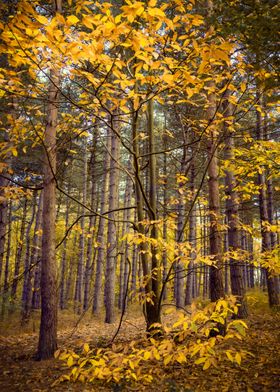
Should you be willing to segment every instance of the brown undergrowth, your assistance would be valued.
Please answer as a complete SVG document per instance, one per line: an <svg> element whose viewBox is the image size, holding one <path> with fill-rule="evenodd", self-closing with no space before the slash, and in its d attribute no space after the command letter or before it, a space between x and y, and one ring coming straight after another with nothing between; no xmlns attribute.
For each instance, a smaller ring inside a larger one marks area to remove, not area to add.
<svg viewBox="0 0 280 392"><path fill-rule="evenodd" d="M1 323L0 350L0 392L76 391L158 391L175 392L208 391L227 392L241 391L252 392L280 390L280 374L279 370L280 354L279 314L269 310L265 304L263 297L249 296L249 300L252 310L247 323L249 327L246 339L238 343L241 348L253 354L242 361L241 366L226 361L221 363L216 368L212 367L204 371L192 362L183 365L177 364L164 369L159 366L154 370L155 378L152 384L146 386L142 385L130 385L123 383L107 385L103 381L92 384L71 383L67 382L59 384L52 388L51 385L67 370L60 361L56 360L37 362L32 359L36 349L38 330L38 320L34 319L22 332L15 315L8 328L8 322ZM60 313L59 344L60 348L80 350L84 343L89 343L93 347L106 345L112 337L118 325L118 321L112 325L105 324L99 319L86 316L76 328L77 321L70 313ZM133 310L127 315L115 342L125 342L143 337L145 328L144 321L139 311Z"/></svg>

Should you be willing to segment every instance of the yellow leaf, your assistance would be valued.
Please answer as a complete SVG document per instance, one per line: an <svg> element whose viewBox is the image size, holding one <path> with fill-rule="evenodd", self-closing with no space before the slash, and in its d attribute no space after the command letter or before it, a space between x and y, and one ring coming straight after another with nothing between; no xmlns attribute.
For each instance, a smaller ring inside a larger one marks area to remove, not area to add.
<svg viewBox="0 0 280 392"><path fill-rule="evenodd" d="M242 82L241 81L240 88L243 94L245 92L247 87L246 84L247 83Z"/></svg>
<svg viewBox="0 0 280 392"><path fill-rule="evenodd" d="M44 24L48 24L48 19L45 17L41 15L37 15L39 16L36 16L36 18L40 23L46 25Z"/></svg>
<svg viewBox="0 0 280 392"><path fill-rule="evenodd" d="M87 353L90 351L89 344L87 343L85 343L83 347L84 352Z"/></svg>
<svg viewBox="0 0 280 392"><path fill-rule="evenodd" d="M240 364L241 366L241 357L240 353L236 353L235 358L235 359L239 366Z"/></svg>
<svg viewBox="0 0 280 392"><path fill-rule="evenodd" d="M151 356L151 352L147 351L145 351L144 354L144 360L148 360Z"/></svg>
<svg viewBox="0 0 280 392"><path fill-rule="evenodd" d="M79 20L75 15L71 15L67 17L67 20L68 24L73 25L78 23L79 21Z"/></svg>
<svg viewBox="0 0 280 392"><path fill-rule="evenodd" d="M202 357L198 359L195 361L195 364L200 364L205 362L206 361L206 357Z"/></svg>
<svg viewBox="0 0 280 392"><path fill-rule="evenodd" d="M203 370L206 370L210 367L211 363L210 359L207 359L203 367Z"/></svg>
<svg viewBox="0 0 280 392"><path fill-rule="evenodd" d="M169 355L165 357L164 360L164 365L167 365L172 359L172 355Z"/></svg>
<svg viewBox="0 0 280 392"><path fill-rule="evenodd" d="M151 0L148 2L148 6L151 7L155 7L157 3L157 0Z"/></svg>
<svg viewBox="0 0 280 392"><path fill-rule="evenodd" d="M233 358L230 352L228 351L226 351L226 354L229 360L233 362Z"/></svg>
<svg viewBox="0 0 280 392"><path fill-rule="evenodd" d="M70 355L67 361L67 365L68 367L72 367L72 366L74 363L73 357L71 356Z"/></svg>

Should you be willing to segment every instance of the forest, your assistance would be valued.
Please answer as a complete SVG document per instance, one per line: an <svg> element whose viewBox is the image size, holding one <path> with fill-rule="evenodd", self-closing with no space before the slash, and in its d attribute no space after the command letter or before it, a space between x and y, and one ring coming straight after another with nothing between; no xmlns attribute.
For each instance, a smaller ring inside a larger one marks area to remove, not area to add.
<svg viewBox="0 0 280 392"><path fill-rule="evenodd" d="M184 391L251 392L280 390L280 224L279 38L280 6L276 0L1 0L0 6L0 391L25 391Z"/></svg>

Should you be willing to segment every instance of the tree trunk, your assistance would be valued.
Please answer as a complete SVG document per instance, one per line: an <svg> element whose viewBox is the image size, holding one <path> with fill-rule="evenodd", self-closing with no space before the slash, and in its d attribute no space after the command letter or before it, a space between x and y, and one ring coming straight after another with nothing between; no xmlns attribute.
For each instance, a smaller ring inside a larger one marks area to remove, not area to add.
<svg viewBox="0 0 280 392"><path fill-rule="evenodd" d="M7 211L8 203L4 193L5 189L5 188L8 184L8 180L0 176L0 284L1 282L2 272L3 268L3 264L5 248L5 244L7 225Z"/></svg>
<svg viewBox="0 0 280 392"><path fill-rule="evenodd" d="M104 266L105 256L106 243L105 226L106 220L100 216L97 237L97 242L98 244L95 277L94 291L93 310L93 314L99 314L101 309L102 301L102 274ZM107 134L107 140L105 153L104 160L104 170L103 177L102 181L103 187L101 191L100 208L100 212L101 216L105 212L107 203L108 195L108 186L110 163L110 158L109 151L111 151L111 139L110 134L108 129Z"/></svg>
<svg viewBox="0 0 280 392"><path fill-rule="evenodd" d="M19 281L19 276L22 258L23 249L24 245L25 227L26 223L27 207L27 197L25 197L23 202L22 219L21 223L20 234L16 251L15 262L14 273L14 277L11 290L11 303L12 309L10 310L13 310L14 303L16 299L17 293L17 289Z"/></svg>
<svg viewBox="0 0 280 392"><path fill-rule="evenodd" d="M262 251L265 252L271 250L271 236L270 232L266 230L265 223L269 221L268 203L267 194L267 190L265 176L265 172L260 172L262 173L258 173L259 197L259 207L261 224L262 246ZM272 307L280 305L280 298L278 285L278 281L277 277L270 276L269 270L266 270L265 277L266 275L269 301L269 305ZM264 133L262 117L261 113L258 110L256 113L257 118L256 127L256 135L258 140L264 140ZM261 96L259 91L257 91L257 99L261 104Z"/></svg>
<svg viewBox="0 0 280 392"><path fill-rule="evenodd" d="M22 316L21 321L23 325L25 322L24 314L25 302L26 304L27 289L30 272L29 268L30 268L31 261L30 256L30 248L31 234L30 234L33 223L36 215L37 193L38 192L34 192L32 204L32 211L31 218L30 220L25 234L26 242L25 261L24 266L24 278L22 294Z"/></svg>
<svg viewBox="0 0 280 392"><path fill-rule="evenodd" d="M82 216L81 221L81 231L79 239L79 253L77 269L76 284L75 288L74 307L77 313L77 314L81 314L82 308L82 293L84 274L85 249L85 217L84 217L87 194L87 157L86 138L84 141L85 145L84 146L83 177L83 193L82 200L83 206L81 212Z"/></svg>
<svg viewBox="0 0 280 392"><path fill-rule="evenodd" d="M187 271L186 292L185 305L191 305L192 301L196 294L195 291L195 282L196 272L194 269L194 263L196 256L196 210L195 205L193 205L191 211L189 215L189 241L191 248L190 255L190 259ZM190 171L190 188L192 199L192 201L195 196L195 188L194 184L195 176L195 168L194 163L192 160Z"/></svg>
<svg viewBox="0 0 280 392"><path fill-rule="evenodd" d="M112 323L114 320L115 294L115 280L117 257L117 235L116 224L114 221L116 218L116 212L112 211L118 207L119 170L118 166L120 147L119 139L115 132L111 129L111 157L109 181L109 211L108 218L110 219L108 222L108 242L106 262L105 287L104 297L105 299L105 309L106 313L105 318L105 323Z"/></svg>
<svg viewBox="0 0 280 392"><path fill-rule="evenodd" d="M86 254L85 279L84 292L84 296L83 309L87 310L89 306L90 296L90 292L91 280L94 268L93 267L94 260L93 253L93 245L95 226L95 220L96 216L92 215L89 220L88 237L87 249ZM94 133L93 138L93 142L90 161L91 186L91 209L97 208L96 197L96 191L97 187L95 171L96 171L96 136Z"/></svg>
<svg viewBox="0 0 280 392"><path fill-rule="evenodd" d="M225 170L225 183L226 205L226 213L228 228L228 247L230 252L238 252L240 249L239 226L239 220L238 216L239 212L238 196L236 190L236 181L233 172L229 170ZM245 296L245 290L242 277L242 267L239 260L237 260L233 257L229 257L230 268L231 288L232 294L237 297L238 305L238 309L237 318L246 318L248 314ZM234 140L232 135L225 124L225 130L227 134L225 146L225 154L224 156L225 160L232 161L234 160ZM233 116L231 104L226 100L225 104L226 106L224 111L225 121L228 117Z"/></svg>
<svg viewBox="0 0 280 392"><path fill-rule="evenodd" d="M68 235L64 240L63 246L63 250L61 264L60 288L59 291L59 306L61 310L65 309L66 305L65 300L66 300L65 291L66 277L67 255ZM65 228L67 231L69 224L69 210L70 200L67 196L66 204L65 217ZM69 182L68 189L68 195L70 191L70 184Z"/></svg>
<svg viewBox="0 0 280 392"><path fill-rule="evenodd" d="M156 323L160 323L160 311L158 302L158 298L154 297L157 295L157 289L156 285L152 286L151 278L150 276L153 265L149 265L148 247L146 242L141 242L139 246L141 262L143 274L143 278L145 281L144 292L145 290L145 300L143 306L144 313L146 321L147 331L150 331L152 324ZM149 204L144 189L140 174L140 169L139 154L140 156L139 145L138 120L138 114L134 113L132 120L132 130L133 132L132 136L133 140L134 160L135 191L137 211L137 229L139 234L144 236L146 235L145 228L143 224L144 216L144 198L146 204ZM153 302L147 301L147 297L152 297ZM152 118L148 120L152 122ZM151 164L153 169L153 163Z"/></svg>
<svg viewBox="0 0 280 392"><path fill-rule="evenodd" d="M58 303L57 282L57 267L55 249L56 209L56 137L58 113L58 101L60 77L60 73L59 69L52 68L50 75L50 87L49 89L47 121L44 138L45 153L44 174L43 205L42 238L41 280L41 316L40 331L37 355L38 359L47 359L52 357L57 348L57 307ZM62 8L62 0L56 0L56 12L61 14Z"/></svg>
<svg viewBox="0 0 280 392"><path fill-rule="evenodd" d="M39 292L34 290L40 289L35 286L36 282L34 276L36 272L34 271L40 271L39 266L41 254L41 236L39 235L39 231L41 227L42 223L42 218L43 196L43 192L41 192L39 198L38 209L37 211L32 244L30 259L28 275L27 274L26 293L22 313L22 322L25 323L29 322L32 305L33 296L32 295L32 282L34 278L33 295L34 293L34 302L39 302L40 300ZM38 298L35 299L35 293Z"/></svg>

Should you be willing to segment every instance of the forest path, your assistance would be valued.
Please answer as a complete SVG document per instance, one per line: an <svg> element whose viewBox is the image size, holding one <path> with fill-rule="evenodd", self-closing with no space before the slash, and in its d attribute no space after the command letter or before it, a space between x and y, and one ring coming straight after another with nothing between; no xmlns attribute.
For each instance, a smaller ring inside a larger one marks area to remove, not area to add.
<svg viewBox="0 0 280 392"><path fill-rule="evenodd" d="M141 386L137 389L128 387L120 388L112 388L103 384L93 385L86 385L79 383L62 383L51 388L52 383L66 372L59 360L51 360L38 362L33 360L38 338L37 333L28 333L9 336L7 330L4 336L0 336L0 392L82 391L137 391L144 390L148 392L153 391L183 392L192 391L199 392L208 391L247 392L280 391L280 322L280 315L266 311L252 314L248 321L249 330L246 339L241 343L241 347L255 355L249 357L243 361L240 367L226 362L221 363L218 368L213 368L203 371L200 366L189 364L172 368L163 378L156 380L150 385L146 387ZM64 320L60 323L59 340L59 348L79 348L85 343L101 346L112 338L118 326L118 322L108 325L94 318L83 321L77 328L73 329L73 322ZM144 326L143 317L130 315L124 323L116 340L121 341L127 341L143 336Z"/></svg>

